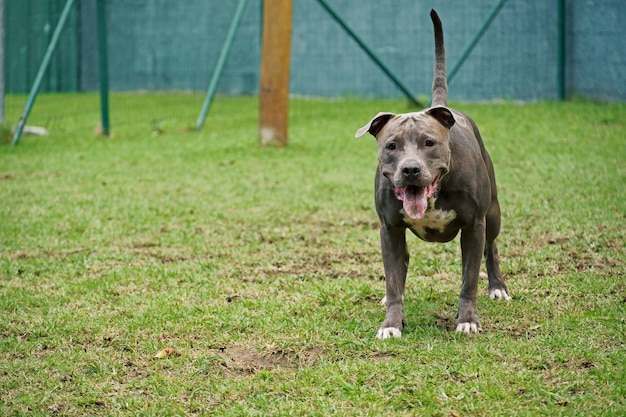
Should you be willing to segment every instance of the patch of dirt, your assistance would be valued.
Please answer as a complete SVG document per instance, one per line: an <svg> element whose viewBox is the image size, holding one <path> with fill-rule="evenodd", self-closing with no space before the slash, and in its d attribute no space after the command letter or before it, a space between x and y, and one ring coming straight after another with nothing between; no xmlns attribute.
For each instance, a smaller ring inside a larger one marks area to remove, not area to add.
<svg viewBox="0 0 626 417"><path fill-rule="evenodd" d="M374 353L367 358L376 362L386 362L394 359L395 357L394 355L386 353L380 352L376 352Z"/></svg>
<svg viewBox="0 0 626 417"><path fill-rule="evenodd" d="M320 275L330 278L341 278L346 277L359 279L364 277L377 280L379 276L369 265L374 265L378 266L380 262L378 252L374 251L343 251L327 252L322 251L311 253L303 253L288 260L280 260L271 263L269 267L265 266L254 270L254 273L264 276L293 275L297 276Z"/></svg>
<svg viewBox="0 0 626 417"><path fill-rule="evenodd" d="M289 368L294 368L292 361L281 353L272 352L268 353L259 352L253 349L244 349L236 348L229 348L225 351L226 357L225 364L226 368L236 373L251 374L263 369L273 369L278 367Z"/></svg>
<svg viewBox="0 0 626 417"><path fill-rule="evenodd" d="M260 349L237 347L226 347L215 350L215 354L223 358L222 365L227 373L235 375L251 375L262 370L270 370L278 368L289 369L296 369L300 367L309 367L314 365L322 354L322 348L314 348L295 354L288 353L281 350L268 348L264 349Z"/></svg>
<svg viewBox="0 0 626 417"><path fill-rule="evenodd" d="M536 325L529 327L513 326L506 329L502 329L502 331L507 332L512 338L517 339L523 339L530 340L537 336L540 330L541 326Z"/></svg>
<svg viewBox="0 0 626 417"><path fill-rule="evenodd" d="M312 348L301 352L296 355L300 367L311 367L317 364L320 359L324 353L322 347L315 347L317 348Z"/></svg>
<svg viewBox="0 0 626 417"><path fill-rule="evenodd" d="M617 262L610 259L600 259L594 258L590 256L583 256L576 261L576 268L578 271L582 271L594 269L601 270L608 268L615 268L618 266Z"/></svg>
<svg viewBox="0 0 626 417"><path fill-rule="evenodd" d="M452 318L454 317L451 315L445 315L437 313L434 314L435 318L436 318L435 323L437 327L441 327L448 330L452 330L456 329L456 320Z"/></svg>

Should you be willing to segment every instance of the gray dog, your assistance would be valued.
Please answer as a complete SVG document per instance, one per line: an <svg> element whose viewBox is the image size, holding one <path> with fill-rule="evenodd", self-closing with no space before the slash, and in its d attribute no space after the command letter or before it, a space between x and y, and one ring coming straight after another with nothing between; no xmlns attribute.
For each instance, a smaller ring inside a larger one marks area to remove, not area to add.
<svg viewBox="0 0 626 417"><path fill-rule="evenodd" d="M432 10L435 44L435 67L432 94L432 107L421 112L402 114L380 113L355 133L357 138L368 132L376 137L378 145L378 164L375 182L375 202L381 225L380 231L382 255L386 280L386 318L376 335L380 339L401 336L405 322L403 306L405 283L409 259L405 232L407 228L423 240L431 242L449 242L461 231L462 265L462 280L456 330L467 334L481 331L477 310L477 291L481 262L484 253L488 275L490 298L511 300L501 274L495 240L500 231L500 213L493 164L484 146L476 124L467 115L446 107L447 95L446 66L442 24L436 12Z"/></svg>

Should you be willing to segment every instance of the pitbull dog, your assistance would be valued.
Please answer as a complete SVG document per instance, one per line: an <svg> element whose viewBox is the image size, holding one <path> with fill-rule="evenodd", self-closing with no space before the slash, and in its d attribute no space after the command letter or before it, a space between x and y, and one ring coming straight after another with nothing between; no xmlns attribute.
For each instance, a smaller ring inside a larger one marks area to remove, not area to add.
<svg viewBox="0 0 626 417"><path fill-rule="evenodd" d="M477 310L477 289L482 256L486 258L490 298L511 300L501 273L495 240L500 230L500 211L493 165L474 122L467 115L447 107L447 88L445 54L442 24L436 12L431 10L435 42L435 60L432 107L419 112L402 114L380 113L355 133L357 138L368 132L376 138L378 145L378 164L375 181L375 197L376 209L381 222L380 236L383 262L386 280L386 318L377 333L379 339L400 337L405 323L403 302L406 276L409 260L405 232L407 227L422 240L432 242L449 242L461 231L462 267L462 279L456 331L468 334L481 331Z"/></svg>

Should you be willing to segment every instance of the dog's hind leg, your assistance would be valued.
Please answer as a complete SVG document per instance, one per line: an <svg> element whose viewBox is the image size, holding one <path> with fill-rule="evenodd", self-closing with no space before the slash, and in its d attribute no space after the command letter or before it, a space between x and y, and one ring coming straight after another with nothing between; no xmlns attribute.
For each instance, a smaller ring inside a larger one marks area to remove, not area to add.
<svg viewBox="0 0 626 417"><path fill-rule="evenodd" d="M498 299L511 300L506 284L505 285L499 265L499 257L497 247L495 240L499 233L501 220L500 217L500 208L497 199L492 203L486 219L486 231L485 254L485 258L488 277L488 283L489 295L491 299Z"/></svg>

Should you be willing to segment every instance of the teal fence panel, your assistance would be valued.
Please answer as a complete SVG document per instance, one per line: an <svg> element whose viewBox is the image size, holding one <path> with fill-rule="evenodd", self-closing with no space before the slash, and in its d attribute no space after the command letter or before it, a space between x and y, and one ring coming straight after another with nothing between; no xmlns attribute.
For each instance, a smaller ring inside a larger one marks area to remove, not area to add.
<svg viewBox="0 0 626 417"><path fill-rule="evenodd" d="M5 0L5 93L27 93L32 85L66 1L67 0ZM79 73L80 63L79 47L80 37L78 13L74 9L69 16L68 21L60 38L56 53L52 56L49 68L44 77L40 91L44 92L57 91L78 91L80 84Z"/></svg>
<svg viewBox="0 0 626 417"><path fill-rule="evenodd" d="M620 0L587 1L579 0L567 0L566 4L567 38L566 36L567 74L567 89L570 93L584 97L608 101L626 101L626 1Z"/></svg>
<svg viewBox="0 0 626 417"><path fill-rule="evenodd" d="M139 1L111 0L108 5L109 16L110 84L112 90L184 90L205 91L216 63L238 2L234 1L225 1L188 0L184 1L156 0ZM250 2L245 12L230 55L225 67L218 91L223 94L255 93L258 87L261 31L261 1L257 0Z"/></svg>

